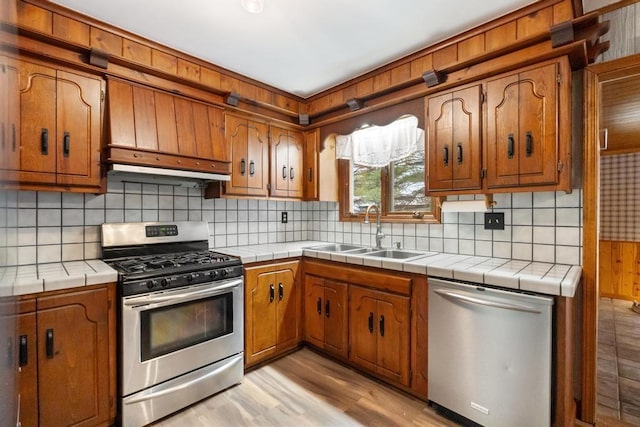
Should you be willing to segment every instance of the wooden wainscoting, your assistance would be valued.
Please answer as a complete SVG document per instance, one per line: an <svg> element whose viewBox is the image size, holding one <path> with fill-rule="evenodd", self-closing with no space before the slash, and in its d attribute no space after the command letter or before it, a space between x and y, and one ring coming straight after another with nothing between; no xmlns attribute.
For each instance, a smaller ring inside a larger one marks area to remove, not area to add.
<svg viewBox="0 0 640 427"><path fill-rule="evenodd" d="M599 245L599 292L600 296L621 299L626 299L631 300L640 298L640 242L618 241L600 240Z"/></svg>

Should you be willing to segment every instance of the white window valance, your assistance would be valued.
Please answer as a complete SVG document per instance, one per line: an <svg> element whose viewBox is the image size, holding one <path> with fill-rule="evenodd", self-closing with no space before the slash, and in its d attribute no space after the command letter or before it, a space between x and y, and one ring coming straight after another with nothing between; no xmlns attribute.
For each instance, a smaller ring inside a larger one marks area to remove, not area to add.
<svg viewBox="0 0 640 427"><path fill-rule="evenodd" d="M424 131L418 127L418 119L414 116L405 116L386 126L371 126L357 130L348 135L336 135L336 158L341 159L348 159L359 165L374 167L386 167L390 162L400 160L418 151L424 150Z"/></svg>

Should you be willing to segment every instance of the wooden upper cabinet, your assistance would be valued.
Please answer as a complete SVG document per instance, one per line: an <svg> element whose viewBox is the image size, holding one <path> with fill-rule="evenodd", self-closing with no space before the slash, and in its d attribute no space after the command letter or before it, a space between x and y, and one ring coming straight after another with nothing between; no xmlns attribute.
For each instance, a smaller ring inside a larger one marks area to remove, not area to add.
<svg viewBox="0 0 640 427"><path fill-rule="evenodd" d="M482 119L481 100L482 88L480 84L429 97L427 101L429 166L427 184L428 194L433 194L445 190L473 190L481 188L481 167L482 163L481 148L481 125Z"/></svg>
<svg viewBox="0 0 640 427"><path fill-rule="evenodd" d="M268 159L269 144L268 137L268 125L230 114L225 114L225 139L228 147L231 164L231 181L223 183L224 193L228 195L240 195L267 196L268 172L269 168Z"/></svg>
<svg viewBox="0 0 640 427"><path fill-rule="evenodd" d="M320 129L313 129L315 130L304 132L305 142L305 146L303 164L304 173L303 180L303 195L305 200L319 200L319 185L318 181L319 167L320 137Z"/></svg>
<svg viewBox="0 0 640 427"><path fill-rule="evenodd" d="M6 155L1 162L6 179L31 188L41 185L51 188L62 188L83 191L94 191L101 186L101 169L100 160L103 81L97 77L71 72L20 60L6 59L2 73L2 84L7 87L9 96L4 102L12 104L0 124L0 150Z"/></svg>
<svg viewBox="0 0 640 427"><path fill-rule="evenodd" d="M568 125L560 122L560 113L566 115L570 114L565 107L561 112L559 102L569 103L571 75L565 62L554 62L527 68L516 73L496 77L487 81L487 121L486 125L487 181L487 188L522 186L556 185L559 181L559 173L568 163L568 148L570 136ZM560 160L561 153L565 154Z"/></svg>
<svg viewBox="0 0 640 427"><path fill-rule="evenodd" d="M223 110L217 107L157 90L111 78L108 83L109 113L111 136L109 161L115 163L124 163L208 172L229 173L230 154L225 145L224 135Z"/></svg>
<svg viewBox="0 0 640 427"><path fill-rule="evenodd" d="M270 126L271 153L271 188L270 195L281 197L303 198L303 181L305 174L303 170L303 161L305 150L305 137L301 132L279 128L275 126Z"/></svg>

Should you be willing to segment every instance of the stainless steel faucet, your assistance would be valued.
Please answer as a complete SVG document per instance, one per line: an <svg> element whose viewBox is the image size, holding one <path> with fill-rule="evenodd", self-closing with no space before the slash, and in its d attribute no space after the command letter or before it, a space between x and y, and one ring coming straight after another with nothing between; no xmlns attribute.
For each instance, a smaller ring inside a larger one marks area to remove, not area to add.
<svg viewBox="0 0 640 427"><path fill-rule="evenodd" d="M385 236L385 235L381 230L381 221L380 223L381 214L380 210L377 205L374 203L367 207L365 214L364 223L368 224L370 223L369 216L371 210L375 210L377 216L376 217L376 249L382 249L381 243Z"/></svg>

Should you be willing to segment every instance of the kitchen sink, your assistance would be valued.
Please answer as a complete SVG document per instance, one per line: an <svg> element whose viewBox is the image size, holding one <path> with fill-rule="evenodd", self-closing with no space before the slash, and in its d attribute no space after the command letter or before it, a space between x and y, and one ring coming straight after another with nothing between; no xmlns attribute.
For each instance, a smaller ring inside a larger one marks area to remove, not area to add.
<svg viewBox="0 0 640 427"><path fill-rule="evenodd" d="M359 249L351 250L348 251L348 254L353 255L351 254L359 255L363 255L361 254L367 255L370 253L380 251L380 249L373 248L367 247L360 247Z"/></svg>
<svg viewBox="0 0 640 427"><path fill-rule="evenodd" d="M396 259L406 259L425 255L424 253L407 251L397 249L375 250L373 252L365 253L366 256L378 257Z"/></svg>
<svg viewBox="0 0 640 427"><path fill-rule="evenodd" d="M335 252L340 252L351 251L355 250L368 249L360 246L345 244L341 244L337 243L338 244L331 244L319 246L312 247L308 249L320 251Z"/></svg>

